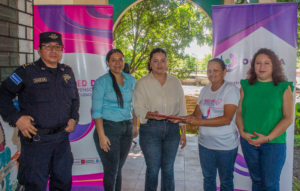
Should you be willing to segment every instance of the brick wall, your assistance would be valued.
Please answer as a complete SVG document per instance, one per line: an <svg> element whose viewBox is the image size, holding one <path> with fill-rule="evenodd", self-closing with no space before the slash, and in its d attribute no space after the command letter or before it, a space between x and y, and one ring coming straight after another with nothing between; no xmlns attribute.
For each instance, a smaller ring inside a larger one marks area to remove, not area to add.
<svg viewBox="0 0 300 191"><path fill-rule="evenodd" d="M0 83L6 78L19 66L29 62L33 62L33 13L32 0L0 0Z"/></svg>

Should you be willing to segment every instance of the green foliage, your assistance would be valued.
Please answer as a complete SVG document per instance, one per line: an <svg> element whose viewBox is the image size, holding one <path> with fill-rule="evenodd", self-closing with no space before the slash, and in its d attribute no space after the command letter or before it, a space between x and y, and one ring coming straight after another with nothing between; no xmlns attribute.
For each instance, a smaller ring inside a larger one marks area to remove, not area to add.
<svg viewBox="0 0 300 191"><path fill-rule="evenodd" d="M300 128L300 103L296 103L295 106L295 123L298 129Z"/></svg>
<svg viewBox="0 0 300 191"><path fill-rule="evenodd" d="M182 0L145 0L140 2L126 12L116 27L113 34L114 42L114 47L121 49L124 52L125 60L130 66L131 73L138 79L146 73L146 67L151 50L158 47L164 48L168 54L169 71L183 77L187 76L195 64L194 59L184 54L185 48L189 46L190 42L195 38L197 41L198 45L212 44L212 26L210 18L201 10L197 8L189 2ZM173 72L173 69L181 65L183 65L183 69L186 73L177 70Z"/></svg>
<svg viewBox="0 0 300 191"><path fill-rule="evenodd" d="M300 135L295 135L294 138L294 147L300 147Z"/></svg>
<svg viewBox="0 0 300 191"><path fill-rule="evenodd" d="M175 61L172 66L174 67L170 72L171 74L176 76L181 79L185 79L189 77L191 73L196 71L197 62L198 62L195 57L187 55L184 59L175 60Z"/></svg>
<svg viewBox="0 0 300 191"><path fill-rule="evenodd" d="M238 0L233 4L247 4L248 3L247 0Z"/></svg>
<svg viewBox="0 0 300 191"><path fill-rule="evenodd" d="M200 61L199 68L198 66L199 70L203 70L206 71L207 69L207 67L208 61L212 59L212 54L211 53L207 55L205 55L205 57Z"/></svg>
<svg viewBox="0 0 300 191"><path fill-rule="evenodd" d="M293 191L300 191L300 181L298 180L294 177L293 184Z"/></svg>

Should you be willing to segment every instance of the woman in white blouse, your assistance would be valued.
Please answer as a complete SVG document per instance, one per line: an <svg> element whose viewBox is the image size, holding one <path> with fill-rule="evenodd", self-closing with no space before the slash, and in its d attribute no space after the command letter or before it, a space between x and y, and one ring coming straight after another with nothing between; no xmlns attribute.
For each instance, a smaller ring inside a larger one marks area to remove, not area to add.
<svg viewBox="0 0 300 191"><path fill-rule="evenodd" d="M185 125L176 123L179 120L170 121L166 118L155 116L155 114L182 116L186 116L186 107L184 93L179 79L167 73L168 63L167 54L165 50L161 48L154 48L150 54L150 57L148 65L149 74L139 80L134 89L133 102L134 112L141 122L140 129L140 145L145 158L147 168L146 172L145 189L147 191L157 191L159 170L161 169L161 191L175 191L174 178L174 163L179 145L180 143L182 149L186 145ZM181 136L180 133L179 125L181 129Z"/></svg>

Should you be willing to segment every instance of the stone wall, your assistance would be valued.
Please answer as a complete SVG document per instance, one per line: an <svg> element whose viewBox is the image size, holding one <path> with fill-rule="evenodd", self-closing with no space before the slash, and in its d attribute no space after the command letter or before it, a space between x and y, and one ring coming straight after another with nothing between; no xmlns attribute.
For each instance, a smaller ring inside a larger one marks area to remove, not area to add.
<svg viewBox="0 0 300 191"><path fill-rule="evenodd" d="M32 0L0 0L0 83L6 78L19 66L26 63L33 61L33 13Z"/></svg>

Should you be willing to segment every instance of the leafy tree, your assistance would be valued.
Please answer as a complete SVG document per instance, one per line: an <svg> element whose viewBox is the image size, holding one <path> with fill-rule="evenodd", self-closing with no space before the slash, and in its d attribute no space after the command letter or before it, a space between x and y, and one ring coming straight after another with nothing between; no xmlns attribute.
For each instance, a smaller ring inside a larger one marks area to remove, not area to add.
<svg viewBox="0 0 300 191"><path fill-rule="evenodd" d="M190 43L195 37L199 46L205 44L212 45L212 27L210 18L200 9L198 9L190 3L183 0L144 0L139 3L127 11L117 25L113 33L114 43L114 47L121 49L125 56L126 61L130 66L130 70L136 78L139 78L147 73L146 67L151 50L158 47L164 48L168 54L169 71L171 71L183 62L187 64L187 69L191 67L189 63L193 59L184 54L184 49L189 46ZM181 75L179 71L177 73Z"/></svg>
<svg viewBox="0 0 300 191"><path fill-rule="evenodd" d="M206 72L207 68L208 61L212 59L212 54L211 53L206 55L205 56L200 62L199 66L199 70L205 70Z"/></svg>
<svg viewBox="0 0 300 191"><path fill-rule="evenodd" d="M173 66L174 68L169 72L181 79L185 79L189 77L191 73L196 71L196 69L198 62L196 58L192 56L188 55L186 55L184 59L182 59L176 60L176 66L174 63Z"/></svg>

